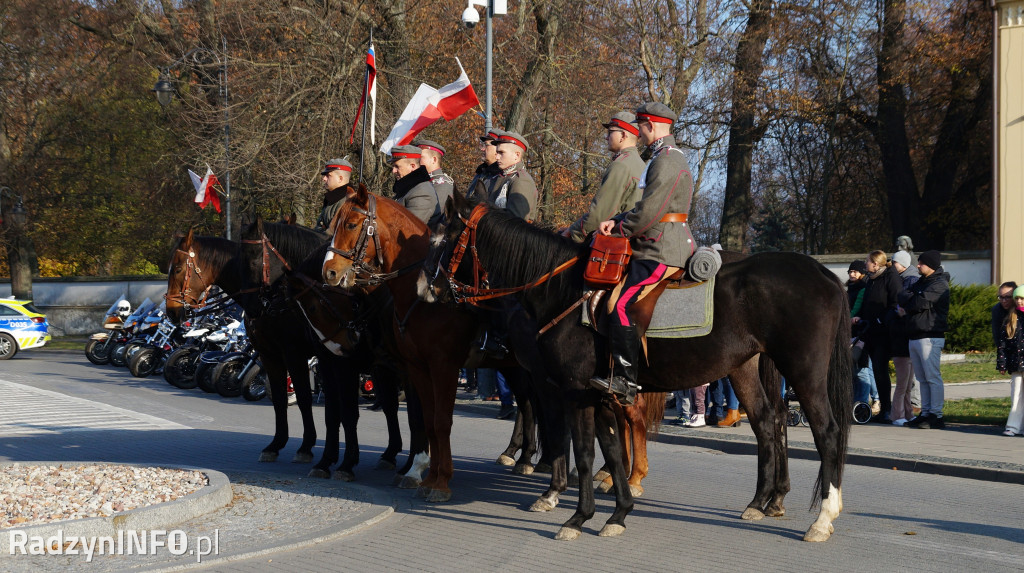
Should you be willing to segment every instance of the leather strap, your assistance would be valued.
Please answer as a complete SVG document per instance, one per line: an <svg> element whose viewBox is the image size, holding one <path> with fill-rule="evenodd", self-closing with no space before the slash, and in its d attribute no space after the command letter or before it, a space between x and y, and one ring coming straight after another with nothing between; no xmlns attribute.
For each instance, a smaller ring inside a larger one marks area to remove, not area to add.
<svg viewBox="0 0 1024 573"><path fill-rule="evenodd" d="M688 214L684 213L668 213L661 218L660 222L665 223L686 223L688 218Z"/></svg>

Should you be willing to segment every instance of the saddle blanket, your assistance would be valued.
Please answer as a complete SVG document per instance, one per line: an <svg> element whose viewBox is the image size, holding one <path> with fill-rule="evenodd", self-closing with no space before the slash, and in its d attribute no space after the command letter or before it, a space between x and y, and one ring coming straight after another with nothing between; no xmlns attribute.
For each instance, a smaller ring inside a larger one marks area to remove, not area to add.
<svg viewBox="0 0 1024 573"><path fill-rule="evenodd" d="M650 325L646 333L646 338L687 338L704 336L711 332L713 325L713 303L715 276L710 280L680 288L666 288L657 301ZM582 313L582 324L590 325L590 316L585 304Z"/></svg>

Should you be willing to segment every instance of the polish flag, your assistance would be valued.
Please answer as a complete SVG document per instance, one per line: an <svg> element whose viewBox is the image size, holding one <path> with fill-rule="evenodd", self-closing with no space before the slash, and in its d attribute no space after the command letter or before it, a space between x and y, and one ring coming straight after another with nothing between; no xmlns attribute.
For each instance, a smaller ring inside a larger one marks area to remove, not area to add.
<svg viewBox="0 0 1024 573"><path fill-rule="evenodd" d="M196 190L194 201L204 210L207 206L212 203L217 212L221 214L221 208L219 198L216 190L213 186L220 185L219 181L211 169L207 164L207 171L205 176L201 178L193 170L188 170L189 175Z"/></svg>
<svg viewBox="0 0 1024 573"><path fill-rule="evenodd" d="M374 46L370 44L367 54L366 62L367 68L366 84L355 118L350 137L350 144L354 142L354 135L368 94L371 102L370 115L370 138L371 144L375 143L375 112L377 88L376 75L377 77L377 70L375 60L375 51Z"/></svg>
<svg viewBox="0 0 1024 573"><path fill-rule="evenodd" d="M460 61L456 58L461 74L457 80L443 87L439 90L422 83L380 148L384 154L390 154L390 150L395 146L408 144L427 127L442 117L449 122L480 103L476 94Z"/></svg>

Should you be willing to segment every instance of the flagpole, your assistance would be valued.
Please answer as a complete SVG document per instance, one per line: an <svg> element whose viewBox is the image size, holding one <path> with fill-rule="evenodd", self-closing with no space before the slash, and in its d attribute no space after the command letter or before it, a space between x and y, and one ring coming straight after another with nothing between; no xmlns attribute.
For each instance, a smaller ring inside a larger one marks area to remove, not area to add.
<svg viewBox="0 0 1024 573"><path fill-rule="evenodd" d="M363 181L365 151L366 129L366 117L368 112L364 109L362 119L362 136L360 158L360 166L358 183ZM369 66L366 66L364 86L363 101L366 102L368 96L369 86ZM373 30L371 25L368 48L373 45L372 41L373 35Z"/></svg>

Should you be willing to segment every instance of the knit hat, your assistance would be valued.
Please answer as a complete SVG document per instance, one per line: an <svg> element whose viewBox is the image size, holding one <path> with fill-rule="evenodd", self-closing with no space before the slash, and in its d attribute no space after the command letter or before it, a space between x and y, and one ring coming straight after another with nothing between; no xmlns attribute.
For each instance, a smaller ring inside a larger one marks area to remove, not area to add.
<svg viewBox="0 0 1024 573"><path fill-rule="evenodd" d="M1024 285L1021 285L1016 288L1013 292L1013 297L1016 298L1020 297L1024 297Z"/></svg>
<svg viewBox="0 0 1024 573"><path fill-rule="evenodd" d="M894 263L898 263L903 267L908 269L911 265L911 255L906 251L901 250L892 255L892 260Z"/></svg>
<svg viewBox="0 0 1024 573"><path fill-rule="evenodd" d="M852 262L849 267L847 271L856 271L862 274L866 274L867 272L866 261L859 259Z"/></svg>
<svg viewBox="0 0 1024 573"><path fill-rule="evenodd" d="M941 268L941 255L939 251L935 250L930 250L922 253L918 258L918 262L925 265L934 270Z"/></svg>

